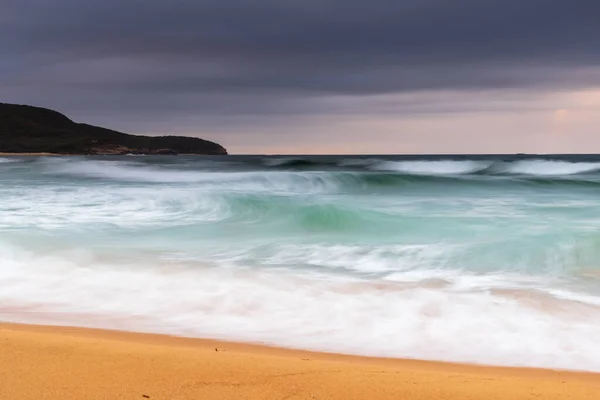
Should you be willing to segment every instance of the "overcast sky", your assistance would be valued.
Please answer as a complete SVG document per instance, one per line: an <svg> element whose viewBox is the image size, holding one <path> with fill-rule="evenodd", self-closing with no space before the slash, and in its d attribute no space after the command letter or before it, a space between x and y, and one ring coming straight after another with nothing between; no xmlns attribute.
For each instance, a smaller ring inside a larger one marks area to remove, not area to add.
<svg viewBox="0 0 600 400"><path fill-rule="evenodd" d="M138 134L183 134L203 137L223 144L231 153L433 153L600 152L600 0L189 0L1 0L0 5L0 102L33 104L59 110L75 120Z"/></svg>

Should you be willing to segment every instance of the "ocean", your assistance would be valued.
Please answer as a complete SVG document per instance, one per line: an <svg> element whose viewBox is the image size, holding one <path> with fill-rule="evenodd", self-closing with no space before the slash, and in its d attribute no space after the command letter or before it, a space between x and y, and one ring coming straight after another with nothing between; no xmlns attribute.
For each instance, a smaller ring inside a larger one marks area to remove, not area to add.
<svg viewBox="0 0 600 400"><path fill-rule="evenodd" d="M240 156L0 157L0 321L96 327L240 341L339 353L500 365L600 371L600 156Z"/></svg>

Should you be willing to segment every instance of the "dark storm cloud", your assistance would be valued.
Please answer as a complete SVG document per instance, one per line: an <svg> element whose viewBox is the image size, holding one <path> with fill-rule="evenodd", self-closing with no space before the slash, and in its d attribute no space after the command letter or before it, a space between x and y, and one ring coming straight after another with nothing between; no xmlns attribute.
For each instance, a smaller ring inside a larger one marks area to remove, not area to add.
<svg viewBox="0 0 600 400"><path fill-rule="evenodd" d="M440 90L478 90L510 88L575 88L599 83L600 43L600 2L596 0L376 0L368 1L344 0L139 0L6 0L0 3L0 95L3 101L31 102L71 111L95 109L97 113L129 112L147 116L157 111L179 117L184 113L268 115L272 113L305 114L324 112L353 112L356 108L369 109L368 103L347 108L322 99L334 96L358 96ZM410 104L402 103L390 112L412 111ZM377 103L369 110L376 113Z"/></svg>
<svg viewBox="0 0 600 400"><path fill-rule="evenodd" d="M140 77L127 77L132 85L153 90L233 91L254 90L297 90L366 93L424 88L510 85L547 80L547 76L536 74L535 67L553 64L558 68L569 65L594 66L600 59L600 23L600 2L593 0L558 1L546 0L410 0L340 1L313 0L271 1L238 0L170 1L146 0L142 1L28 0L10 0L1 4L3 51L13 58L37 56L47 61L122 59L122 63L134 63L141 72ZM118 69L113 72L118 79Z"/></svg>

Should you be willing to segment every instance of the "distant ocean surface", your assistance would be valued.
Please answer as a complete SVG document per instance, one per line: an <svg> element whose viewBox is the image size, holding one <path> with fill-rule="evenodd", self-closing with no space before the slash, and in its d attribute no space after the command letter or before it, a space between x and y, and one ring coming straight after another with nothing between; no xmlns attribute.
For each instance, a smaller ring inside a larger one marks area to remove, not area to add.
<svg viewBox="0 0 600 400"><path fill-rule="evenodd" d="M600 371L600 156L314 156L237 156L215 157L160 156L127 156L119 157L0 157L0 321L79 325L273 344L288 347L365 355Z"/></svg>

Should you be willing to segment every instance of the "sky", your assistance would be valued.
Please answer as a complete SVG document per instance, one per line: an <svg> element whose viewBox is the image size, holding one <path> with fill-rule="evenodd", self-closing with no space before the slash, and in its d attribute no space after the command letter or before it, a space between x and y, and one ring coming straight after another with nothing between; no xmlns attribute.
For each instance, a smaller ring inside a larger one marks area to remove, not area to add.
<svg viewBox="0 0 600 400"><path fill-rule="evenodd" d="M222 144L232 153L272 154L351 153L600 153L600 0L227 0L1 0L0 5L0 101L41 106L61 111L76 121L90 123L130 133L155 135L172 134L199 136Z"/></svg>

